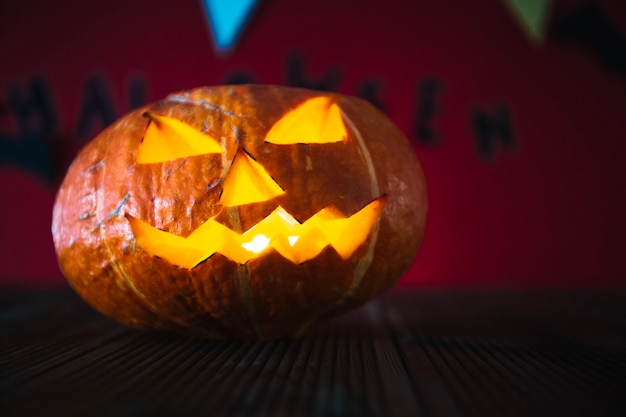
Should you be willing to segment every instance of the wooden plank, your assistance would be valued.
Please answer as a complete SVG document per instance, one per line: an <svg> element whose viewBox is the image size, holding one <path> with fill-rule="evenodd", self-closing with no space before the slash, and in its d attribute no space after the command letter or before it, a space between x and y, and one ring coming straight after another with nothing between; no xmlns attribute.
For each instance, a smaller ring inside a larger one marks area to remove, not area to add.
<svg viewBox="0 0 626 417"><path fill-rule="evenodd" d="M203 415L288 416L516 416L581 415L626 416L626 297L618 294L581 294L506 292L393 292L316 330L312 335L301 339L255 342L196 340L177 336L133 331L100 316L84 305L70 290L1 293L0 301L0 416L168 415L187 416Z"/></svg>
<svg viewBox="0 0 626 417"><path fill-rule="evenodd" d="M387 326L380 316L380 307L369 306L344 316L319 329L309 337L297 340L268 342L210 341L189 339L170 335L135 332L114 323L83 307L77 298L59 294L56 303L49 303L48 315L61 304L75 303L63 321L56 320L48 332L41 328L30 329L27 333L13 332L14 342L6 345L10 355L0 358L1 382L6 389L0 394L5 415L62 415L66 417L107 413L113 415L149 415L157 413L171 413L177 415L211 415L324 416L345 415L376 416L380 415L399 416L419 415L419 405L412 392L411 385ZM24 304L39 302L39 297L25 295ZM29 326L37 327L46 323L34 321ZM76 322L73 313L82 317ZM27 314L21 318L30 322Z"/></svg>
<svg viewBox="0 0 626 417"><path fill-rule="evenodd" d="M419 390L423 391L428 413L432 415L465 416L519 416L567 415L572 416L595 415L623 416L626 412L626 336L623 331L626 308L623 295L612 294L489 292L396 293L384 299L385 310L400 342L399 347L407 367Z"/></svg>

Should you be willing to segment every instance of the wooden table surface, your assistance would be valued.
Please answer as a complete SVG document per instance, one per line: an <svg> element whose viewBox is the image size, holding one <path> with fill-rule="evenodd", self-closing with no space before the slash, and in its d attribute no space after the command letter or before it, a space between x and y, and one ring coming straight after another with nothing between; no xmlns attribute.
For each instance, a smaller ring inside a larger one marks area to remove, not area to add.
<svg viewBox="0 0 626 417"><path fill-rule="evenodd" d="M199 340L130 330L93 312L68 288L38 290L3 289L0 296L0 416L355 416L626 416L626 293L611 291L588 293L578 292L479 290L412 290L392 291L358 310L334 320L304 339L257 342Z"/></svg>

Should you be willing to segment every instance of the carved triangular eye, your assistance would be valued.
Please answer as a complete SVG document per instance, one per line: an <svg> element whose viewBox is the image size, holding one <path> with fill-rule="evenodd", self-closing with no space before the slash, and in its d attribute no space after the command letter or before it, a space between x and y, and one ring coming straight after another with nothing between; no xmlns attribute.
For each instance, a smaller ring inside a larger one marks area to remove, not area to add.
<svg viewBox="0 0 626 417"><path fill-rule="evenodd" d="M213 153L224 153L223 149L215 139L199 131L175 118L153 114L152 112L144 114L151 119L144 136L143 140L139 146L137 154L136 162L140 164L157 163L192 156Z"/></svg>
<svg viewBox="0 0 626 417"><path fill-rule="evenodd" d="M220 203L227 207L238 206L251 203L265 201L285 192L272 178L263 167L244 151L240 149L235 157L231 167L224 181L222 194L220 198Z"/></svg>
<svg viewBox="0 0 626 417"><path fill-rule="evenodd" d="M301 143L305 144L318 143L331 143L345 141L347 137L339 106L328 97L313 97L289 112L278 121L274 125L266 136L265 141L271 143L283 145Z"/></svg>

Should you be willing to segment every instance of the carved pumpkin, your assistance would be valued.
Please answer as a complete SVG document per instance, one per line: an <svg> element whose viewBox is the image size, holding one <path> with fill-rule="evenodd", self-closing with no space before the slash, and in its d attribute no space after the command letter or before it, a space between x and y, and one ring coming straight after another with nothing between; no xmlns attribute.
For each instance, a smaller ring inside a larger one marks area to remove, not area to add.
<svg viewBox="0 0 626 417"><path fill-rule="evenodd" d="M60 267L77 292L97 310L132 327L174 330L203 337L265 339L305 334L315 323L360 305L392 286L410 265L421 242L426 211L425 185L422 171L407 140L397 128L375 108L360 99L293 88L251 85L202 88L177 94L133 112L106 129L79 153L62 183L54 207L52 230Z"/></svg>

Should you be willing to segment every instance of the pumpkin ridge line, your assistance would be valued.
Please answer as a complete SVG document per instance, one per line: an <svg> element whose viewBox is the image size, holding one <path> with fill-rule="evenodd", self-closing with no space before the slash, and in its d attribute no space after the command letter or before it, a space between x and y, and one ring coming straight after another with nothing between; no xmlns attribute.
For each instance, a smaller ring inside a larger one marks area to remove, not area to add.
<svg viewBox="0 0 626 417"><path fill-rule="evenodd" d="M342 109L341 114L344 119L353 131L356 137L361 151L367 167L371 182L371 190L372 198L376 198L380 195L380 191L376 173L372 157L366 145L360 132L357 128L353 121L347 116Z"/></svg>
<svg viewBox="0 0 626 417"><path fill-rule="evenodd" d="M352 297L357 289L361 285L362 280L374 259L374 253L377 240L381 216L379 217L374 224L370 232L369 242L366 254L358 261L353 273L353 280L343 299L340 300L339 305L343 304L347 298ZM358 140L359 146L366 161L368 170L370 176L372 197L376 197L380 192L376 172L370 152L360 132L352 120L342 111L342 115L353 130Z"/></svg>
<svg viewBox="0 0 626 417"><path fill-rule="evenodd" d="M234 275L234 282L238 297L243 304L243 310L251 325L256 335L259 339L263 339L263 334L256 319L257 315L252 292L250 286L250 273L248 263L241 265L237 265Z"/></svg>
<svg viewBox="0 0 626 417"><path fill-rule="evenodd" d="M374 251L378 235L378 231L381 217L378 217L370 232L370 238L367 251L363 258L359 260L353 274L353 281L348 290L343 298L339 300L340 305L347 298L352 296L361 283L362 279L372 262L374 257ZM372 198L377 198L380 194L380 190L374 165L370 152L360 132L352 120L342 111L341 114L355 134L366 163L371 183Z"/></svg>
<svg viewBox="0 0 626 417"><path fill-rule="evenodd" d="M140 301L141 299L148 308L149 304L145 301L145 296L136 291L129 278L116 261L109 243L106 238L105 233L106 228L105 224L106 220L110 218L111 214L116 212L116 209L121 209L120 203L125 202L123 198L113 210L109 213L105 219L98 222L94 229L94 231L98 230L102 242L109 256L109 262L115 274L115 280L120 290L124 286L131 290ZM95 211L99 213L102 206L102 199L104 195L104 189L106 169L106 164L102 164L103 169L100 178L101 187L98 187L98 196L96 200L96 207ZM130 192L125 195L130 197ZM105 157L101 159L104 161Z"/></svg>
<svg viewBox="0 0 626 417"><path fill-rule="evenodd" d="M239 299L243 305L243 311L251 324L258 338L262 338L262 333L260 329L259 324L255 317L257 317L256 311L254 303L254 298L250 286L250 273L248 264L237 265L233 276L235 288ZM228 207L227 209L228 218L234 231L241 233L242 229L241 222L238 209L235 207Z"/></svg>
<svg viewBox="0 0 626 417"><path fill-rule="evenodd" d="M126 202L130 197L130 192L127 192L125 196L119 201L117 205L107 216L103 221L100 221L96 227L98 230L104 246L109 255L109 260L111 267L115 274L118 287L122 288L122 284L132 292L136 296L139 301L145 305L147 309L157 316L178 324L177 321L159 311L147 299L135 286L130 277L119 262L115 258L113 251L106 238L105 233L106 227L105 223L118 213ZM100 179L101 186L97 189L101 190L96 201L96 211L100 212L99 208L102 207L102 199L105 193L104 188L106 173L106 164L104 163L105 157L103 157L102 171ZM188 324L181 322L181 326L189 328Z"/></svg>
<svg viewBox="0 0 626 417"><path fill-rule="evenodd" d="M301 335L321 316L340 307L346 300L352 296L361 283L363 277L369 268L374 258L374 251L378 235L378 231L380 222L380 216L373 225L369 235L369 242L367 252L362 258L357 261L357 265L354 271L352 282L342 297L337 300L329 306L319 311L309 320L297 330L296 334ZM352 120L340 108L342 117L356 136L359 147L365 160L368 171L370 177L372 198L375 199L380 196L380 191L374 166L369 150L366 145L360 132Z"/></svg>

